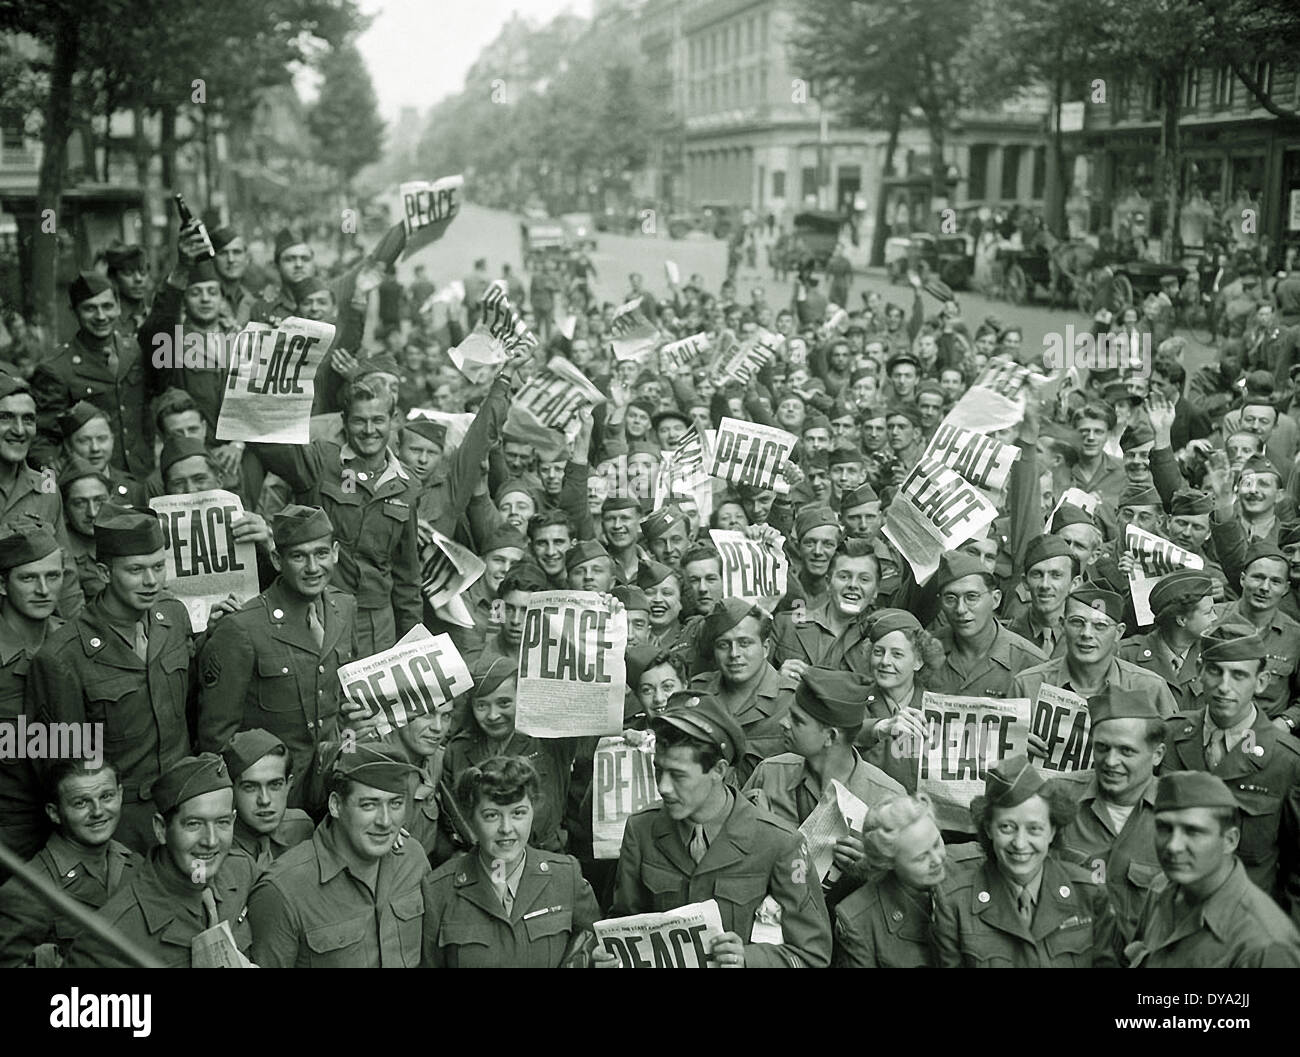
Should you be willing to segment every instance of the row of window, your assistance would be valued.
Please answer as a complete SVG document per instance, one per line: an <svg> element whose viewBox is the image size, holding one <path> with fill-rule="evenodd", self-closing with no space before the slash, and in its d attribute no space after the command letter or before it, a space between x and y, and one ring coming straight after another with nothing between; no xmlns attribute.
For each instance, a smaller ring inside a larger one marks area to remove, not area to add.
<svg viewBox="0 0 1300 1057"><path fill-rule="evenodd" d="M998 199L1005 201L1014 201L1020 199L1020 171L1024 154L1032 150L1031 199L1042 199L1045 193L1046 167L1046 148L1021 145L1000 146L988 144L974 144L970 147L967 195L968 200L977 201L989 199L989 168L995 151L1001 151L1001 167Z"/></svg>
<svg viewBox="0 0 1300 1057"><path fill-rule="evenodd" d="M1248 102L1253 100L1230 66L1226 65L1211 70L1192 68L1185 72L1182 87L1181 109L1194 112L1205 101L1215 110L1232 108L1240 91ZM1121 120L1133 116L1135 98L1140 90L1143 115L1157 115L1164 107L1163 85L1155 79L1148 80L1139 87L1130 79L1122 78L1117 85L1113 105L1114 118ZM1253 78L1265 94L1271 94L1273 87L1273 72L1271 63L1261 60L1254 65Z"/></svg>
<svg viewBox="0 0 1300 1057"><path fill-rule="evenodd" d="M766 100L768 89L768 69L764 66L755 71L749 70L743 74L737 73L730 76L714 77L707 81L691 82L687 85L687 100L689 111L694 112L729 107L757 105Z"/></svg>
<svg viewBox="0 0 1300 1057"><path fill-rule="evenodd" d="M691 38L688 43L688 57L689 67L692 71L717 66L743 54L752 54L757 50L765 50L768 45L768 13L766 12L736 21Z"/></svg>

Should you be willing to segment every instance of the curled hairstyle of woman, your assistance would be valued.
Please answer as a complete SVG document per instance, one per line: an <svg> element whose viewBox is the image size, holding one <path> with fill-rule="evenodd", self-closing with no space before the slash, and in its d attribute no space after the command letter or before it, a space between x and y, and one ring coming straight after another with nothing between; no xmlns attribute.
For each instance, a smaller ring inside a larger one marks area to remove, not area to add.
<svg viewBox="0 0 1300 1057"><path fill-rule="evenodd" d="M1054 834L1050 847L1054 852L1061 848L1066 830L1077 814L1078 804L1061 782L1050 779L1034 794L1046 802ZM976 838L989 861L995 861L992 839L988 831L992 818L992 810L985 796L979 795L972 799L970 810L976 833Z"/></svg>
<svg viewBox="0 0 1300 1057"><path fill-rule="evenodd" d="M535 808L540 798L540 784L536 770L526 758L511 756L494 756L477 766L469 766L457 780L455 793L457 801L465 812L472 813L482 798L501 805L513 804L527 796Z"/></svg>
<svg viewBox="0 0 1300 1057"><path fill-rule="evenodd" d="M923 793L912 795L899 794L884 800L874 806L867 816L863 834L867 869L874 875L890 871L894 865L898 838L903 831L924 817L935 819L934 807L929 797Z"/></svg>

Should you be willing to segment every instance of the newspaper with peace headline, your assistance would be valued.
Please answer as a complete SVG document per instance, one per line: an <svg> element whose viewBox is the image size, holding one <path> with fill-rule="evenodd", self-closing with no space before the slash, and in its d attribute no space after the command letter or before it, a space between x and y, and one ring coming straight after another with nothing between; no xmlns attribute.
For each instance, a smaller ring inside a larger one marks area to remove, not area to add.
<svg viewBox="0 0 1300 1057"><path fill-rule="evenodd" d="M788 583L788 565L785 557L783 537L773 531L776 539L772 542L750 539L741 531L712 529L709 535L721 558L722 596L739 598L771 608L786 594Z"/></svg>
<svg viewBox="0 0 1300 1057"><path fill-rule="evenodd" d="M1035 376L1027 367L1009 363L989 367L985 372L962 396L944 419L944 424L985 433L994 433L1018 424L1024 415L1025 390Z"/></svg>
<svg viewBox="0 0 1300 1057"><path fill-rule="evenodd" d="M250 322L235 339L234 352L231 356L216 431L216 440L257 442L299 445L308 444L316 375L326 360L335 337L335 325L297 317L287 317L276 327Z"/></svg>
<svg viewBox="0 0 1300 1057"><path fill-rule="evenodd" d="M485 563L474 552L434 529L430 543L422 549L422 592L437 616L443 620L461 627L472 628L475 624L461 595L485 573Z"/></svg>
<svg viewBox="0 0 1300 1057"><path fill-rule="evenodd" d="M1066 689L1043 683L1033 706L1031 730L1047 747L1047 757L1034 762L1043 771L1071 772L1085 770L1091 767L1092 751L1092 728L1087 699Z"/></svg>
<svg viewBox="0 0 1300 1057"><path fill-rule="evenodd" d="M628 818L646 808L661 803L654 771L654 734L647 733L638 745L631 745L621 736L602 737L598 743L593 760L592 811L593 853L595 859L618 859Z"/></svg>
<svg viewBox="0 0 1300 1057"><path fill-rule="evenodd" d="M1148 626L1154 623L1154 617L1150 604L1150 593L1165 575L1180 569L1204 570L1205 563L1202 557L1160 536L1130 524L1125 527L1124 551L1134 559L1135 567L1129 574L1129 585L1137 623L1141 626Z"/></svg>
<svg viewBox="0 0 1300 1057"><path fill-rule="evenodd" d="M618 958L620 968L710 968L708 957L713 942L724 933L719 907L714 899L671 910L596 921L594 929L598 945Z"/></svg>
<svg viewBox="0 0 1300 1057"><path fill-rule="evenodd" d="M404 260L422 248L441 238L451 223L460 212L464 179L458 174L431 181L410 181L399 184L399 194L403 207L403 222L406 238L402 256Z"/></svg>
<svg viewBox="0 0 1300 1057"><path fill-rule="evenodd" d="M365 709L364 719L378 717L375 733L384 736L471 689L473 684L467 667L448 634L433 635L421 625L416 625L390 649L339 667L338 674L345 701Z"/></svg>
<svg viewBox="0 0 1300 1057"><path fill-rule="evenodd" d="M715 440L709 452L709 475L737 485L775 491L779 494L789 493L789 483L781 472L798 440L795 435L778 428L725 416L718 425Z"/></svg>

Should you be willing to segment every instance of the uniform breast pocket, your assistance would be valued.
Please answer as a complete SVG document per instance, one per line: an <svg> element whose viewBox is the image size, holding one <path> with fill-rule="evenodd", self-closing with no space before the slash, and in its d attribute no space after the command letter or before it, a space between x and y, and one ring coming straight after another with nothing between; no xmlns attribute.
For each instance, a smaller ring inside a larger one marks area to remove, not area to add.
<svg viewBox="0 0 1300 1057"><path fill-rule="evenodd" d="M1245 865L1253 865L1275 856L1277 845L1277 828L1282 806L1282 797L1260 788L1244 788L1231 787L1243 815L1243 833L1238 853Z"/></svg>
<svg viewBox="0 0 1300 1057"><path fill-rule="evenodd" d="M1129 884L1136 888L1145 892L1153 887L1163 873L1158 865L1135 862L1130 862L1126 874Z"/></svg>
<svg viewBox="0 0 1300 1057"><path fill-rule="evenodd" d="M92 680L85 691L88 702L88 719L98 719L104 723L104 738L107 745L121 745L145 736L151 729L153 714L145 700L135 700L135 692L144 690L142 677L125 675Z"/></svg>
<svg viewBox="0 0 1300 1057"><path fill-rule="evenodd" d="M313 967L338 968L365 967L364 947L373 919L369 915L310 929L305 934L305 942L312 955L311 962Z"/></svg>
<svg viewBox="0 0 1300 1057"><path fill-rule="evenodd" d="M383 553L388 553L401 537L411 516L411 508L404 503L400 505L389 501L384 501L379 504L381 515L380 524L375 527L382 533L382 541L376 540L377 544L383 547Z"/></svg>
<svg viewBox="0 0 1300 1057"><path fill-rule="evenodd" d="M257 656L257 694L259 707L266 712L285 713L301 711L301 704L297 690L297 683L288 654L275 653Z"/></svg>
<svg viewBox="0 0 1300 1057"><path fill-rule="evenodd" d="M1093 937L1091 923L1063 930L1047 937L1044 941L1045 946L1053 967L1063 967L1078 968L1091 966Z"/></svg>
<svg viewBox="0 0 1300 1057"><path fill-rule="evenodd" d="M573 926L571 908L560 911L552 911L525 919L523 923L531 946L545 951L544 960L547 967L558 966L568 942Z"/></svg>
<svg viewBox="0 0 1300 1057"><path fill-rule="evenodd" d="M157 660L164 679L174 715L184 719L188 686L188 673L191 659L187 648L183 645L168 652Z"/></svg>
<svg viewBox="0 0 1300 1057"><path fill-rule="evenodd" d="M643 864L642 869L642 881L646 889L650 892L654 911L674 909L687 903L685 879L678 872Z"/></svg>
<svg viewBox="0 0 1300 1057"><path fill-rule="evenodd" d="M1010 941L1001 939L981 924L977 923L976 927L979 931L963 938L961 949L964 961L969 968L1010 968L1015 966L1014 953Z"/></svg>
<svg viewBox="0 0 1300 1057"><path fill-rule="evenodd" d="M472 921L452 918L443 921L440 927L437 941L448 967L477 968L493 967L497 965L491 942L493 925L487 923L479 925Z"/></svg>
<svg viewBox="0 0 1300 1057"><path fill-rule="evenodd" d="M424 907L423 892L418 889L406 895L391 901L390 905L397 922L397 929L404 967L418 967L421 956L422 930Z"/></svg>
<svg viewBox="0 0 1300 1057"><path fill-rule="evenodd" d="M713 894L718 901L725 929L736 932L747 940L753 923L754 913L767 894L768 880L766 874L752 874L748 875L718 877L714 884Z"/></svg>

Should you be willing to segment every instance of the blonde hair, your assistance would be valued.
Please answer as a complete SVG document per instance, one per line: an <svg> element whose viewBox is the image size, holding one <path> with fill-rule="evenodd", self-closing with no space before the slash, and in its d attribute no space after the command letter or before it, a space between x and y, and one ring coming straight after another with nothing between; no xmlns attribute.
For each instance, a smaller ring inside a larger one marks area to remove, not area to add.
<svg viewBox="0 0 1300 1057"><path fill-rule="evenodd" d="M924 817L935 818L934 807L929 797L923 793L913 795L897 794L875 805L868 814L864 827L863 838L868 869L874 874L891 871L894 867L897 841L901 832Z"/></svg>

